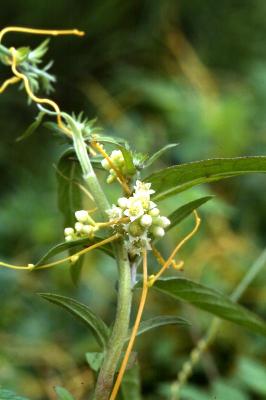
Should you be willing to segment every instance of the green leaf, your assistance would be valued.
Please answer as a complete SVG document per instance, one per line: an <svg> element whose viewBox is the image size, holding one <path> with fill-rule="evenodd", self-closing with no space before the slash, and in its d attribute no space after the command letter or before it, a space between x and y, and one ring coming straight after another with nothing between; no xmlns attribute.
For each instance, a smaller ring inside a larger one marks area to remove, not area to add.
<svg viewBox="0 0 266 400"><path fill-rule="evenodd" d="M192 201L180 207L168 216L168 217L171 222L171 225L166 229L168 230L172 228L178 224L188 216L196 209L205 203L213 198L215 196L206 196Z"/></svg>
<svg viewBox="0 0 266 400"><path fill-rule="evenodd" d="M86 359L90 367L93 371L98 372L101 367L102 363L104 359L104 353L102 352L88 352L85 354L86 358Z"/></svg>
<svg viewBox="0 0 266 400"><path fill-rule="evenodd" d="M62 387L58 386L56 386L55 389L55 391L57 395L58 400L75 400L73 396L69 393L69 391Z"/></svg>
<svg viewBox="0 0 266 400"><path fill-rule="evenodd" d="M59 306L64 308L83 322L91 329L101 347L105 347L109 336L109 330L107 326L101 318L95 315L95 313L88 307L84 304L79 302L74 299L68 297L55 294L47 293L38 293L41 297Z"/></svg>
<svg viewBox="0 0 266 400"><path fill-rule="evenodd" d="M41 257L35 265L36 266L38 266L44 264L50 259L56 255L57 255L68 250L72 250L72 254L84 248L97 243L104 239L103 237L95 236L93 239L83 238L75 240L68 242L63 242L56 245L50 249ZM106 245L99 247L99 248L107 254L112 257L114 256L113 253L111 245L107 244Z"/></svg>
<svg viewBox="0 0 266 400"><path fill-rule="evenodd" d="M259 173L266 173L266 156L256 156L254 157L247 157L211 159L182 164L170 167L156 172L145 178L145 182L152 182L152 187L156 192L152 199L158 201L197 185L210 182L216 181L227 178L256 172Z"/></svg>
<svg viewBox="0 0 266 400"><path fill-rule="evenodd" d="M45 113L41 111L37 116L35 120L26 130L23 134L16 139L16 142L19 142L27 138L33 134L41 124L43 119L45 115Z"/></svg>
<svg viewBox="0 0 266 400"><path fill-rule="evenodd" d="M138 331L137 335L140 335L148 331L162 326L171 325L180 325L184 326L186 325L190 325L190 323L184 319L180 317L172 316L168 316L164 315L166 316L158 316L141 322ZM129 334L126 340L129 340L130 336L130 332Z"/></svg>
<svg viewBox="0 0 266 400"><path fill-rule="evenodd" d="M165 146L155 153L150 157L148 159L145 163L145 167L149 167L150 166L167 151L172 148L177 146L179 144L175 143L173 144L169 144Z"/></svg>
<svg viewBox="0 0 266 400"><path fill-rule="evenodd" d="M152 287L157 290L170 296L176 299L185 301L197 307L223 319L230 321L247 328L252 331L266 336L266 323L257 316L248 310L230 300L228 297L217 291L187 279L181 278L170 278L166 279L160 279L156 281Z"/></svg>
<svg viewBox="0 0 266 400"><path fill-rule="evenodd" d="M4 389L0 389L0 400L30 400L27 398L16 395L14 392Z"/></svg>
<svg viewBox="0 0 266 400"><path fill-rule="evenodd" d="M261 363L250 358L244 357L240 359L236 374L239 379L249 388L255 392L263 396L266 396L266 366Z"/></svg>

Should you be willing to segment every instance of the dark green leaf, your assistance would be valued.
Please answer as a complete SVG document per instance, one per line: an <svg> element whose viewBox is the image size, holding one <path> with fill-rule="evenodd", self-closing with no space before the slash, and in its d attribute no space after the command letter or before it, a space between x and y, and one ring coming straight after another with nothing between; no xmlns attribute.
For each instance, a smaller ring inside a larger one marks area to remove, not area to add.
<svg viewBox="0 0 266 400"><path fill-rule="evenodd" d="M104 353L102 352L88 352L85 354L86 358L86 359L90 367L93 371L98 372L101 366L104 359Z"/></svg>
<svg viewBox="0 0 266 400"><path fill-rule="evenodd" d="M36 118L34 122L29 126L23 134L16 139L17 142L21 141L27 138L32 135L41 124L43 119L45 115L45 113L40 111Z"/></svg>
<svg viewBox="0 0 266 400"><path fill-rule="evenodd" d="M55 391L57 395L58 400L74 400L74 398L69 392L69 391L62 387L58 386L56 386L55 389Z"/></svg>
<svg viewBox="0 0 266 400"><path fill-rule="evenodd" d="M231 321L239 325L241 325L255 332L266 336L266 323L257 316L248 310L230 300L228 297L217 291L187 279L181 278L169 278L167 279L159 279L154 283L153 288L174 298L185 301L197 307L223 319Z"/></svg>
<svg viewBox="0 0 266 400"><path fill-rule="evenodd" d="M14 392L4 389L0 389L0 400L30 400L27 398L16 395Z"/></svg>
<svg viewBox="0 0 266 400"><path fill-rule="evenodd" d="M150 157L148 159L145 163L145 167L149 167L151 165L167 151L172 148L177 146L179 144L175 143L173 144L169 144L165 146L155 153Z"/></svg>
<svg viewBox="0 0 266 400"><path fill-rule="evenodd" d="M190 325L189 322L182 318L174 316L158 316L141 322L138 331L137 335L140 335L148 331L162 326L171 325L182 325L182 326L186 325ZM130 337L130 332L127 339L128 341Z"/></svg>
<svg viewBox="0 0 266 400"><path fill-rule="evenodd" d="M168 216L168 217L171 222L171 225L166 229L168 230L172 228L178 224L188 216L196 209L214 197L215 196L206 196L192 201L180 207Z"/></svg>
<svg viewBox="0 0 266 400"><path fill-rule="evenodd" d="M97 316L95 314L90 308L74 299L64 296L48 293L38 293L41 297L51 302L64 308L83 322L92 330L96 338L101 346L105 348L109 335L109 330L104 321Z"/></svg>
<svg viewBox="0 0 266 400"><path fill-rule="evenodd" d="M181 164L158 171L145 178L145 181L152 183L152 187L156 192L152 199L159 201L172 195L183 191L196 185L216 181L227 178L256 172L265 173L266 171L266 156L258 156L256 157L246 157L202 160L185 164Z"/></svg>

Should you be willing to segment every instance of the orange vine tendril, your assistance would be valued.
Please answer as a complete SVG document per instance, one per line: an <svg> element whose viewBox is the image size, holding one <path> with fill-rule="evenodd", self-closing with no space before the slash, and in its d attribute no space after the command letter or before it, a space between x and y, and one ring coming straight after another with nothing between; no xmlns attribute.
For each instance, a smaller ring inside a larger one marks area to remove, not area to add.
<svg viewBox="0 0 266 400"><path fill-rule="evenodd" d="M5 90L9 85L17 83L19 80L20 82L20 78L16 77L18 76L14 76L10 78L5 80L1 86L0 87L0 93L3 93Z"/></svg>
<svg viewBox="0 0 266 400"><path fill-rule="evenodd" d="M65 126L62 121L60 108L59 107L53 100L46 98L40 98L38 97L32 92L28 78L22 73L17 70L16 49L13 47L11 47L10 50L12 57L12 62L11 67L12 71L16 77L23 80L25 87L25 89L30 98L36 103L41 104L47 104L51 106L55 111L57 114L57 121L58 125L68 136L72 136L72 133Z"/></svg>
<svg viewBox="0 0 266 400"><path fill-rule="evenodd" d="M152 250L158 262L163 266L165 263L166 262L159 251L158 250L153 244L152 246ZM185 262L181 261L177 263L174 259L171 262L171 263L174 269L179 270L183 268L184 263Z"/></svg>
<svg viewBox="0 0 266 400"><path fill-rule="evenodd" d="M91 145L107 160L110 166L115 172L117 176L117 178L119 182L123 188L125 192L126 193L130 195L131 194L131 190L130 190L124 177L117 168L112 161L108 155L100 144L96 142L92 142Z"/></svg>
<svg viewBox="0 0 266 400"><path fill-rule="evenodd" d="M15 26L11 26L5 28L0 31L0 43L2 40L4 35L8 33L9 32L16 32L33 34L42 35L50 35L54 36L63 35L74 35L81 36L85 35L85 32L77 30L78 29L66 30L52 30L38 29L22 27Z"/></svg>
<svg viewBox="0 0 266 400"><path fill-rule="evenodd" d="M26 266L18 266L2 262L0 262L0 266L1 266L12 269L19 270L28 270L30 271L34 269L35 270L49 268L63 263L67 261L71 261L84 254L88 253L88 252L104 245L118 239L120 236L119 234L115 234L115 235L103 240L88 247L79 251L72 255L61 259L54 262L38 266L35 267L34 264L29 264Z"/></svg>
<svg viewBox="0 0 266 400"><path fill-rule="evenodd" d="M154 283L164 272L169 266L172 262L172 261L176 254L185 243L195 235L198 230L199 226L200 226L201 220L198 215L196 211L197 210L194 210L195 224L195 226L191 232L183 239L178 244L173 251L162 267L156 275L150 275L148 284L150 288Z"/></svg>
<svg viewBox="0 0 266 400"><path fill-rule="evenodd" d="M109 400L115 400L123 378L129 358L133 347L138 330L142 315L146 301L148 290L148 282L147 259L147 251L145 248L143 251L143 286L139 305L137 314L128 345L121 365L118 374L116 381L114 386Z"/></svg>

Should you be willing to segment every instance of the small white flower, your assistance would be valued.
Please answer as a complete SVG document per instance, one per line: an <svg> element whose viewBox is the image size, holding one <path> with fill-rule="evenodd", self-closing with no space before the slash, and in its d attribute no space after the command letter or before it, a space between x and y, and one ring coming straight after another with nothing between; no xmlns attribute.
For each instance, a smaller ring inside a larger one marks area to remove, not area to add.
<svg viewBox="0 0 266 400"><path fill-rule="evenodd" d="M138 198L130 197L128 200L128 208L124 211L124 215L128 216L129 217L131 221L133 221L140 217L144 214L143 204L142 203Z"/></svg>
<svg viewBox="0 0 266 400"><path fill-rule="evenodd" d="M66 227L64 230L64 235L67 236L72 236L74 233L74 229L71 227Z"/></svg>
<svg viewBox="0 0 266 400"><path fill-rule="evenodd" d="M122 198L119 198L117 203L119 204L117 205L123 209L127 208L128 204L128 199L125 197L121 197Z"/></svg>
<svg viewBox="0 0 266 400"><path fill-rule="evenodd" d="M114 205L112 205L112 208L106 211L107 215L109 216L110 220L117 219L122 217L122 210L121 208Z"/></svg>
<svg viewBox="0 0 266 400"><path fill-rule="evenodd" d="M165 232L163 228L159 226L156 226L152 228L152 233L154 236L155 237L160 238L164 236L165 234Z"/></svg>
<svg viewBox="0 0 266 400"><path fill-rule="evenodd" d="M145 214L141 217L140 222L140 224L144 227L149 227L151 226L153 221L152 222L152 217L150 215L146 214Z"/></svg>
<svg viewBox="0 0 266 400"><path fill-rule="evenodd" d="M135 193L137 194L141 192L143 192L143 194L149 195L155 193L155 191L151 189L151 183L146 183L142 182L139 180L137 180L136 183L135 187L134 185Z"/></svg>
<svg viewBox="0 0 266 400"><path fill-rule="evenodd" d="M83 231L83 227L84 225L80 222L76 222L75 225L75 230L79 233Z"/></svg>
<svg viewBox="0 0 266 400"><path fill-rule="evenodd" d="M83 210L80 210L75 212L75 216L77 220L77 221L82 222L87 222L88 220L89 215L87 211Z"/></svg>

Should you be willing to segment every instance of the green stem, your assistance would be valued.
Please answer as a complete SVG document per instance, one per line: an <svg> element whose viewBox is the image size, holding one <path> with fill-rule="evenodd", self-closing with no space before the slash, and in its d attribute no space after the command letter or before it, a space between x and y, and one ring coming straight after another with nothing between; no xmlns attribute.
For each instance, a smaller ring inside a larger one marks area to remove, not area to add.
<svg viewBox="0 0 266 400"><path fill-rule="evenodd" d="M119 276L118 279L119 284L116 316L112 332L107 347L104 360L98 376L94 397L95 400L108 400L111 390L118 363L121 357L121 353L128 333L132 298L131 285L130 265L126 248L122 240L113 245L116 256ZM85 142L80 131L71 117L64 115L69 124L73 133L73 140L76 153L82 169L84 179L88 186L101 213L104 220L107 218L106 211L110 206L108 201L101 187L95 174L89 159Z"/></svg>

